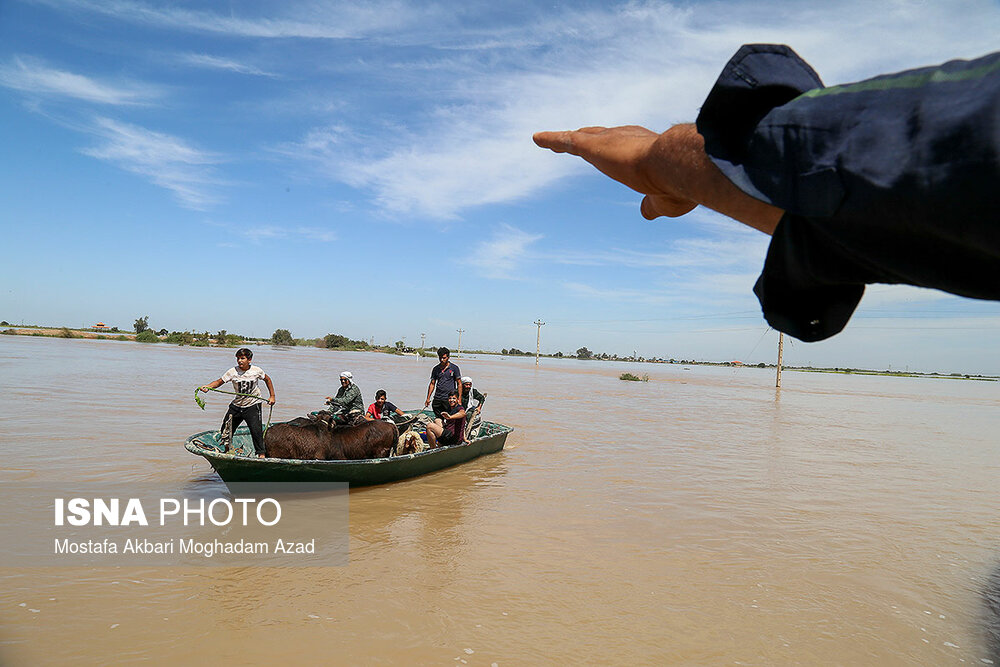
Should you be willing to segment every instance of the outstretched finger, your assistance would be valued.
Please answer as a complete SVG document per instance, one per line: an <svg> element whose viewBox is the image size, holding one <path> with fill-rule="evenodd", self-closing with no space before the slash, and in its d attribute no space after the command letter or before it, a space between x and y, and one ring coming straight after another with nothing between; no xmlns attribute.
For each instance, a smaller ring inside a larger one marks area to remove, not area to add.
<svg viewBox="0 0 1000 667"><path fill-rule="evenodd" d="M549 149L559 153L568 152L573 153L573 149L574 143L572 138L573 132L569 131L544 131L533 134L533 141L540 147Z"/></svg>

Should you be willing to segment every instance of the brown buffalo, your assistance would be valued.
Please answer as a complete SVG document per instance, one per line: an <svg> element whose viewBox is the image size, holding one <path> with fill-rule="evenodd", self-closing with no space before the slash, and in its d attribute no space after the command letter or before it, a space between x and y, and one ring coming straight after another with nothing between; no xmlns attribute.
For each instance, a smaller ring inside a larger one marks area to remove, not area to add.
<svg viewBox="0 0 1000 667"><path fill-rule="evenodd" d="M286 423L276 424L269 427L264 437L265 453L268 458L311 460L351 460L388 457L391 453L398 437L396 427L386 421L371 421L355 426L332 427L330 421L322 418L307 418L301 417Z"/></svg>

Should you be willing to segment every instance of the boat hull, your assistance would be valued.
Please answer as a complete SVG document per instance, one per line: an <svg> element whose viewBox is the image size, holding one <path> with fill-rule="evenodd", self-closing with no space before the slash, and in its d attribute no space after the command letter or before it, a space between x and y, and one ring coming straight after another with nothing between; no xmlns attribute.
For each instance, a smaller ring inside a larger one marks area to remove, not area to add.
<svg viewBox="0 0 1000 667"><path fill-rule="evenodd" d="M320 461L312 461L268 458L262 459L247 455L253 450L248 432L241 428L234 436L234 443L241 454L225 454L218 443L218 431L206 431L190 436L185 443L185 448L192 453L204 457L226 483L260 482L344 482L353 487L382 484L410 478L463 463L481 456L501 451L512 428L492 422L483 422L479 435L468 444L437 448L418 453L379 459Z"/></svg>

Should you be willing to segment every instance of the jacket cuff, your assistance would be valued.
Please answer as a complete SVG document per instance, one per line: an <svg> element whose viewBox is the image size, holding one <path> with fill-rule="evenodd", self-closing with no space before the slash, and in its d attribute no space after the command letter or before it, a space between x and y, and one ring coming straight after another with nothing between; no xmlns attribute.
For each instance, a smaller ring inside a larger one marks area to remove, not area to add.
<svg viewBox="0 0 1000 667"><path fill-rule="evenodd" d="M704 103L696 121L697 129L704 139L706 152L719 169L738 187L752 197L779 206L753 183L744 167L756 127L771 110L787 103L806 91L823 87L822 81L816 72L789 47L784 45L753 44L742 46L726 65Z"/></svg>
<svg viewBox="0 0 1000 667"><path fill-rule="evenodd" d="M840 256L828 240L823 245L805 239L817 233L807 219L786 213L778 224L769 246L763 270L754 287L765 318L772 327L806 342L814 342L828 338L840 332L846 325L863 296L865 286L846 278L844 282L816 280L815 275L836 275L839 269L850 269L853 264L849 258ZM809 251L810 247L824 250Z"/></svg>

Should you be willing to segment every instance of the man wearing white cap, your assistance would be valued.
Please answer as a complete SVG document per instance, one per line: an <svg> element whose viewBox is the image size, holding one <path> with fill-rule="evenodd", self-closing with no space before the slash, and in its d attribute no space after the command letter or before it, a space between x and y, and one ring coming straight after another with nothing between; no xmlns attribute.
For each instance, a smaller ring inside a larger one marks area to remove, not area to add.
<svg viewBox="0 0 1000 667"><path fill-rule="evenodd" d="M354 424L364 420L364 405L359 387L353 383L353 377L351 371L343 371L340 375L341 386L335 397L326 396L326 402L330 405L335 421L339 424Z"/></svg>
<svg viewBox="0 0 1000 667"><path fill-rule="evenodd" d="M471 377L467 376L463 376L459 379L462 385L461 402L464 409L468 411L470 407L471 400L475 400L479 402L473 409L477 411L481 409L486 397L486 396L473 387L473 381Z"/></svg>
<svg viewBox="0 0 1000 667"><path fill-rule="evenodd" d="M472 378L468 376L461 376L460 381L462 386L461 399L461 403L466 412L467 417L465 434L467 438L471 438L481 423L481 411L487 396L474 388ZM470 410L470 405L472 400L478 401L477 405Z"/></svg>

